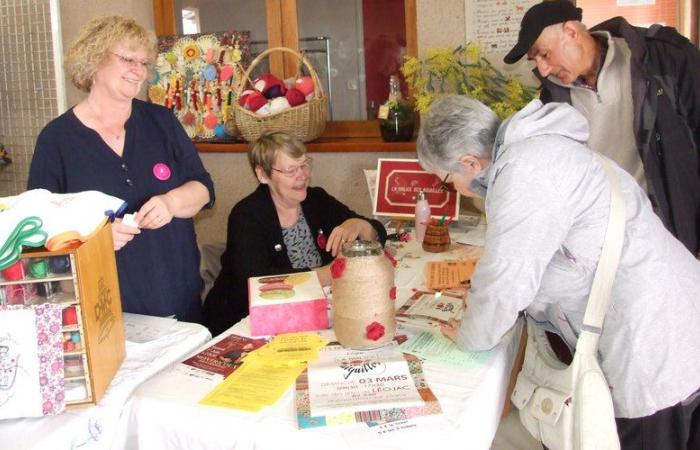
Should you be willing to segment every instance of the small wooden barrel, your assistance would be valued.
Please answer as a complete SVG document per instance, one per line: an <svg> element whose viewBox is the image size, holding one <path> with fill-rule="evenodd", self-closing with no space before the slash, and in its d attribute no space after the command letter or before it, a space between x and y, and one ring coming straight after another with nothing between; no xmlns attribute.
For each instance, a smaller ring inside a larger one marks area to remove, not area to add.
<svg viewBox="0 0 700 450"><path fill-rule="evenodd" d="M423 249L428 252L437 253L449 250L451 239L450 241L449 230L447 224L441 225L427 224L425 235L422 245Z"/></svg>

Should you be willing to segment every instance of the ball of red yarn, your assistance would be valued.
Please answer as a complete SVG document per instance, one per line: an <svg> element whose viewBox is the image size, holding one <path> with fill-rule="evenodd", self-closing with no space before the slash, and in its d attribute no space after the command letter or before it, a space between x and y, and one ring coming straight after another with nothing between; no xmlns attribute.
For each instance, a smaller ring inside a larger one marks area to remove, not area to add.
<svg viewBox="0 0 700 450"><path fill-rule="evenodd" d="M300 78L295 81L295 88L302 92L305 97L314 92L314 82L310 76L305 76Z"/></svg>
<svg viewBox="0 0 700 450"><path fill-rule="evenodd" d="M254 91L249 94L246 99L245 104L245 108L251 111L255 112L259 110L259 109L267 104L267 100L262 93Z"/></svg>
<svg viewBox="0 0 700 450"><path fill-rule="evenodd" d="M295 88L290 88L287 92L285 96L290 105L293 107L300 105L306 102L305 95L299 90Z"/></svg>

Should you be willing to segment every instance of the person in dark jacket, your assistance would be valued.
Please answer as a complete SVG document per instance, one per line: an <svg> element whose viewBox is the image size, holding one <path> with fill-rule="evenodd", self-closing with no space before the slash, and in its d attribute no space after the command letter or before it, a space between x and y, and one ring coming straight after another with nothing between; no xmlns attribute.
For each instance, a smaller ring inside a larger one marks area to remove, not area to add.
<svg viewBox="0 0 700 450"><path fill-rule="evenodd" d="M503 60L510 65L525 55L536 64L535 74L542 83L541 101L569 102L589 120L591 136L588 144L592 149L609 157L630 173L647 193L657 214L669 230L696 256L700 256L700 51L673 28L657 25L646 28L632 26L623 17L612 18L588 30L581 22L582 11L566 0L554 0L535 5L523 16L518 42Z"/></svg>
<svg viewBox="0 0 700 450"><path fill-rule="evenodd" d="M180 321L202 323L201 291L203 284L199 271L200 259L193 218L203 207L212 207L215 200L214 185L200 158L196 148L173 113L164 107L135 99L148 76L150 63L156 55L155 36L133 20L118 16L96 17L87 23L67 52L66 67L75 86L87 94L79 103L46 125L38 136L28 176L27 189L43 188L55 193L72 193L90 190L97 190L124 200L127 205L124 213L135 214L133 223L123 222L121 217L113 221L111 228L116 259L122 308L125 312L165 317L174 315Z"/></svg>
<svg viewBox="0 0 700 450"><path fill-rule="evenodd" d="M219 334L248 314L248 277L316 270L322 285L329 285L331 279L329 265L338 253L343 243L357 239L386 241L386 231L380 222L362 217L320 188L310 186L312 161L301 141L287 133L273 132L262 136L249 146L248 155L249 163L260 184L255 191L234 206L229 216L226 249L221 258L222 269L204 303L205 324L215 336Z"/></svg>

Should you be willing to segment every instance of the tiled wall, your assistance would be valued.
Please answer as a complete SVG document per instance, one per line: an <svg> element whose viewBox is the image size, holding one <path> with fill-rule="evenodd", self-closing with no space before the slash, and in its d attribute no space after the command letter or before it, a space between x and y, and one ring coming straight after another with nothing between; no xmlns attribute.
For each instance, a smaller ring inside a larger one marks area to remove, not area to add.
<svg viewBox="0 0 700 450"><path fill-rule="evenodd" d="M24 190L36 136L46 123L56 115L58 109L52 50L50 0L1 0L0 5L0 139L13 161L11 165L0 168L0 196L14 195Z"/></svg>

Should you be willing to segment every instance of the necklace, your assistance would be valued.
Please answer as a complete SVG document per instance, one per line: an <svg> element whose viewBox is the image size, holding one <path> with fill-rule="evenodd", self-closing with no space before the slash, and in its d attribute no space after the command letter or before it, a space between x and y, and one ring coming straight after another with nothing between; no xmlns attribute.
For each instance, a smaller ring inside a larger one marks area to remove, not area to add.
<svg viewBox="0 0 700 450"><path fill-rule="evenodd" d="M112 138L116 141L120 141L125 130L121 130L117 133L111 130L104 122L100 114L99 115L88 98L86 102L89 108L92 113L94 118L98 124L100 129L106 134L107 134L109 138Z"/></svg>

